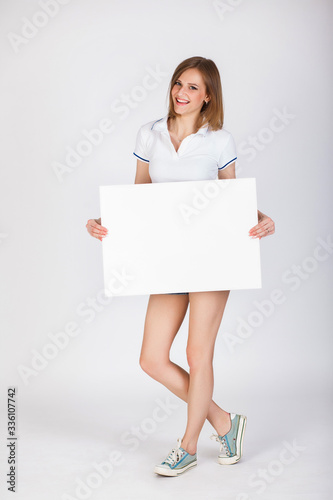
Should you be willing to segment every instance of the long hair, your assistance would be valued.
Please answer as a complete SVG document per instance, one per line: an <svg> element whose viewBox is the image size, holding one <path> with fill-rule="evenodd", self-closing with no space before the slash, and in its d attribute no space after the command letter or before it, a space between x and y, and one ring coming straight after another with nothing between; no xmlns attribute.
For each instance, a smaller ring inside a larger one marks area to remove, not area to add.
<svg viewBox="0 0 333 500"><path fill-rule="evenodd" d="M212 60L198 56L194 56L183 61L177 66L172 76L169 86L169 103L168 116L171 120L176 117L173 100L171 93L175 83L183 72L190 68L197 68L200 72L206 87L206 93L211 97L207 104L203 103L200 114L195 125L197 130L202 127L208 125L211 130L217 130L223 128L224 116L223 103L222 88L220 76L217 66Z"/></svg>

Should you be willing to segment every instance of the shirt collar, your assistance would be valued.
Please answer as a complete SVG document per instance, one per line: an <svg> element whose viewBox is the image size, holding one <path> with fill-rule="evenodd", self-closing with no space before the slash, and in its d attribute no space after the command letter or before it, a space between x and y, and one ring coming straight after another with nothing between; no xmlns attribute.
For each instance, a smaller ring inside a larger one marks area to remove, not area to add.
<svg viewBox="0 0 333 500"><path fill-rule="evenodd" d="M168 114L162 118L153 123L152 127L150 128L153 130L164 132L168 132L167 124ZM197 131L195 135L201 134L202 135L206 135L209 127L208 125L203 127L202 127Z"/></svg>

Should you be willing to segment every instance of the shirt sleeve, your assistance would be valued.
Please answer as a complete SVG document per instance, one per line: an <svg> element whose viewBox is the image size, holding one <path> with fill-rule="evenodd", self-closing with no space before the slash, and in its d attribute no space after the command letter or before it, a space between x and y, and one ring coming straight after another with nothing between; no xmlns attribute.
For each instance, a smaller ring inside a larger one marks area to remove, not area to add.
<svg viewBox="0 0 333 500"><path fill-rule="evenodd" d="M147 151L147 147L145 138L145 134L142 127L141 126L137 133L135 146L133 154L139 159L145 162L149 163L148 155Z"/></svg>
<svg viewBox="0 0 333 500"><path fill-rule="evenodd" d="M218 170L221 170L225 168L230 164L237 159L237 154L235 142L233 137L230 133L230 136L220 155L218 163Z"/></svg>

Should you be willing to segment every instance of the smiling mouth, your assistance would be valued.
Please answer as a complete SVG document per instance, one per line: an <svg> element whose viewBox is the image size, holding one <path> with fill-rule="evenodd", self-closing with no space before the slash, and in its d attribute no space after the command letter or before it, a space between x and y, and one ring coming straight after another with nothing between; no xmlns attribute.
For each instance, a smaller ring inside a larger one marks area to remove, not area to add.
<svg viewBox="0 0 333 500"><path fill-rule="evenodd" d="M189 101L184 100L180 100L177 98L176 97L176 101L178 105L183 106L189 103Z"/></svg>

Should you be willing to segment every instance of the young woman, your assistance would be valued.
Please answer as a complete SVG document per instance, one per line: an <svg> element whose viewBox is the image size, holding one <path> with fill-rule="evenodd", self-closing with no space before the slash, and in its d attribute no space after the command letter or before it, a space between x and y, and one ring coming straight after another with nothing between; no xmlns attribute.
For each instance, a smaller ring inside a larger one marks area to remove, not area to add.
<svg viewBox="0 0 333 500"><path fill-rule="evenodd" d="M241 459L246 416L225 411L212 400L214 378L213 373L213 358L215 342L230 291L188 292L150 295L145 321L143 340L140 358L140 366L147 374L164 385L176 395L187 403L187 424L182 438L178 438L177 444L161 464L156 465L154 472L165 476L176 476L197 465L197 441L206 418L217 432L210 437L217 440L220 445L219 464L233 464ZM192 57L180 63L175 70L170 83L168 115L144 125L138 131L134 154L137 158L135 183L162 182L235 178L235 162L237 158L234 138L223 127L224 116L221 84L219 72L214 62L203 57ZM186 352L189 369L189 373L169 359L169 354L172 343L183 321L189 304L189 326ZM275 225L271 218L258 211L258 224L249 230L249 237L260 238L275 233ZM89 234L101 241L108 233L107 228L103 227L100 219L89 219L86 226Z"/></svg>

